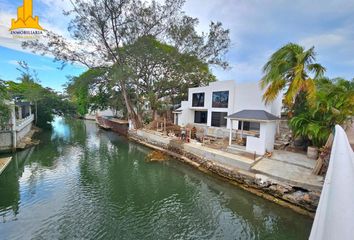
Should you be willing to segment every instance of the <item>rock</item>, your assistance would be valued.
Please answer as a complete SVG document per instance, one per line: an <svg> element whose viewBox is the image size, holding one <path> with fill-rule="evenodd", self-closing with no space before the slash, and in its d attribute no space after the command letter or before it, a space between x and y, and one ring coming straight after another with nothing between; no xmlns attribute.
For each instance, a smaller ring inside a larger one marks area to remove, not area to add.
<svg viewBox="0 0 354 240"><path fill-rule="evenodd" d="M168 159L168 157L163 153L159 151L153 151L151 152L147 155L146 160L151 162L156 161L164 161Z"/></svg>

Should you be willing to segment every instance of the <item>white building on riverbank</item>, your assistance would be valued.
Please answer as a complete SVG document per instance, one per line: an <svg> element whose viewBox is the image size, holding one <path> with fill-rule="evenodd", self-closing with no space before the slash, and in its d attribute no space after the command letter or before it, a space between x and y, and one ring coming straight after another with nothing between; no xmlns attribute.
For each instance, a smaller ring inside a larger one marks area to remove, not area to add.
<svg viewBox="0 0 354 240"><path fill-rule="evenodd" d="M9 107L11 111L11 115L9 120L9 124L6 126L0 127L0 151L9 151L17 148L22 139L31 131L32 125L34 120L34 116L31 109L31 102L23 102L21 101L17 102L13 102L7 101L6 103Z"/></svg>
<svg viewBox="0 0 354 240"><path fill-rule="evenodd" d="M270 132L272 135L276 133L277 124L274 122L280 119L282 105L280 96L273 102L267 105L262 101L263 92L260 88L258 82L252 83L243 83L239 84L232 80L228 81L219 81L211 83L204 87L190 88L188 92L188 101L181 101L181 107L174 111L174 120L175 124L182 126L189 124L201 127L205 127L207 132L211 133L210 129L217 128L213 130L220 132L223 136L228 135L231 131L230 146L233 135L235 137L237 133L232 129L241 130L241 139L243 136L247 137L247 133L254 131L256 133L249 137L257 137L264 140L258 141L250 138L246 146L250 151L254 151L258 154L264 154L264 152L273 150L274 136L269 136ZM250 115L251 119L243 118L233 118L232 115L242 111L248 111L246 115ZM253 118L251 114L257 114ZM271 139L265 142L266 138ZM263 133L268 133L266 137Z"/></svg>

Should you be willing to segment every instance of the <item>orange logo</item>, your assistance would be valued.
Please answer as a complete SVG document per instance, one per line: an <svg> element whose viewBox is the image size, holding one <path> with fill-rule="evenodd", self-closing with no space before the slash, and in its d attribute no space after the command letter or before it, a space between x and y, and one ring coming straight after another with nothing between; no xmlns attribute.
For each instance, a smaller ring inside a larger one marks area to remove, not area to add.
<svg viewBox="0 0 354 240"><path fill-rule="evenodd" d="M32 0L23 0L23 6L19 7L17 11L17 20L13 19L12 20L10 31L12 30L24 28L29 28L33 29L44 30L39 24L39 17L37 16L36 15L33 19L33 5Z"/></svg>

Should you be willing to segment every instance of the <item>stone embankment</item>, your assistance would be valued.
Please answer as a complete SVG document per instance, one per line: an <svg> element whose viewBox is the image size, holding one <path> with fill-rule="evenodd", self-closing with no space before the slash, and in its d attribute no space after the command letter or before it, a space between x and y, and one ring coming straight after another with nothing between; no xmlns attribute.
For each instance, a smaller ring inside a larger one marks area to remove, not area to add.
<svg viewBox="0 0 354 240"><path fill-rule="evenodd" d="M321 191L321 187L307 187L302 184L294 182L283 181L265 174L252 170L252 166L257 163L250 163L247 168L247 163L241 156L240 160L234 153L234 159L233 164L229 164L230 160L228 155L219 155L219 152L212 150L208 151L202 145L197 151L193 151L190 144L182 142L178 140L172 140L165 136L155 134L151 132L143 130L129 131L129 138L148 147L165 153L204 172L209 173L227 180L231 183L239 186L244 189L276 203L290 208L300 213L313 217L319 201ZM227 159L222 162L221 159Z"/></svg>

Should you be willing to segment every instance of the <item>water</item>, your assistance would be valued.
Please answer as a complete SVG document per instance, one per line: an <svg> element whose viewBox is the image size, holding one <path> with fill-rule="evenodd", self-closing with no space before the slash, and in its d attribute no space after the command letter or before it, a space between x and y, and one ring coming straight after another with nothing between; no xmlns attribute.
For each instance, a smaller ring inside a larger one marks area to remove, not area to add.
<svg viewBox="0 0 354 240"><path fill-rule="evenodd" d="M227 183L197 171L189 166L172 159L162 163L145 163L145 157L150 150L118 136L114 133L97 129L93 121L65 120L56 118L53 131L40 133L41 145L13 155L14 159L0 178L0 239L308 239L312 220L240 189Z"/></svg>

